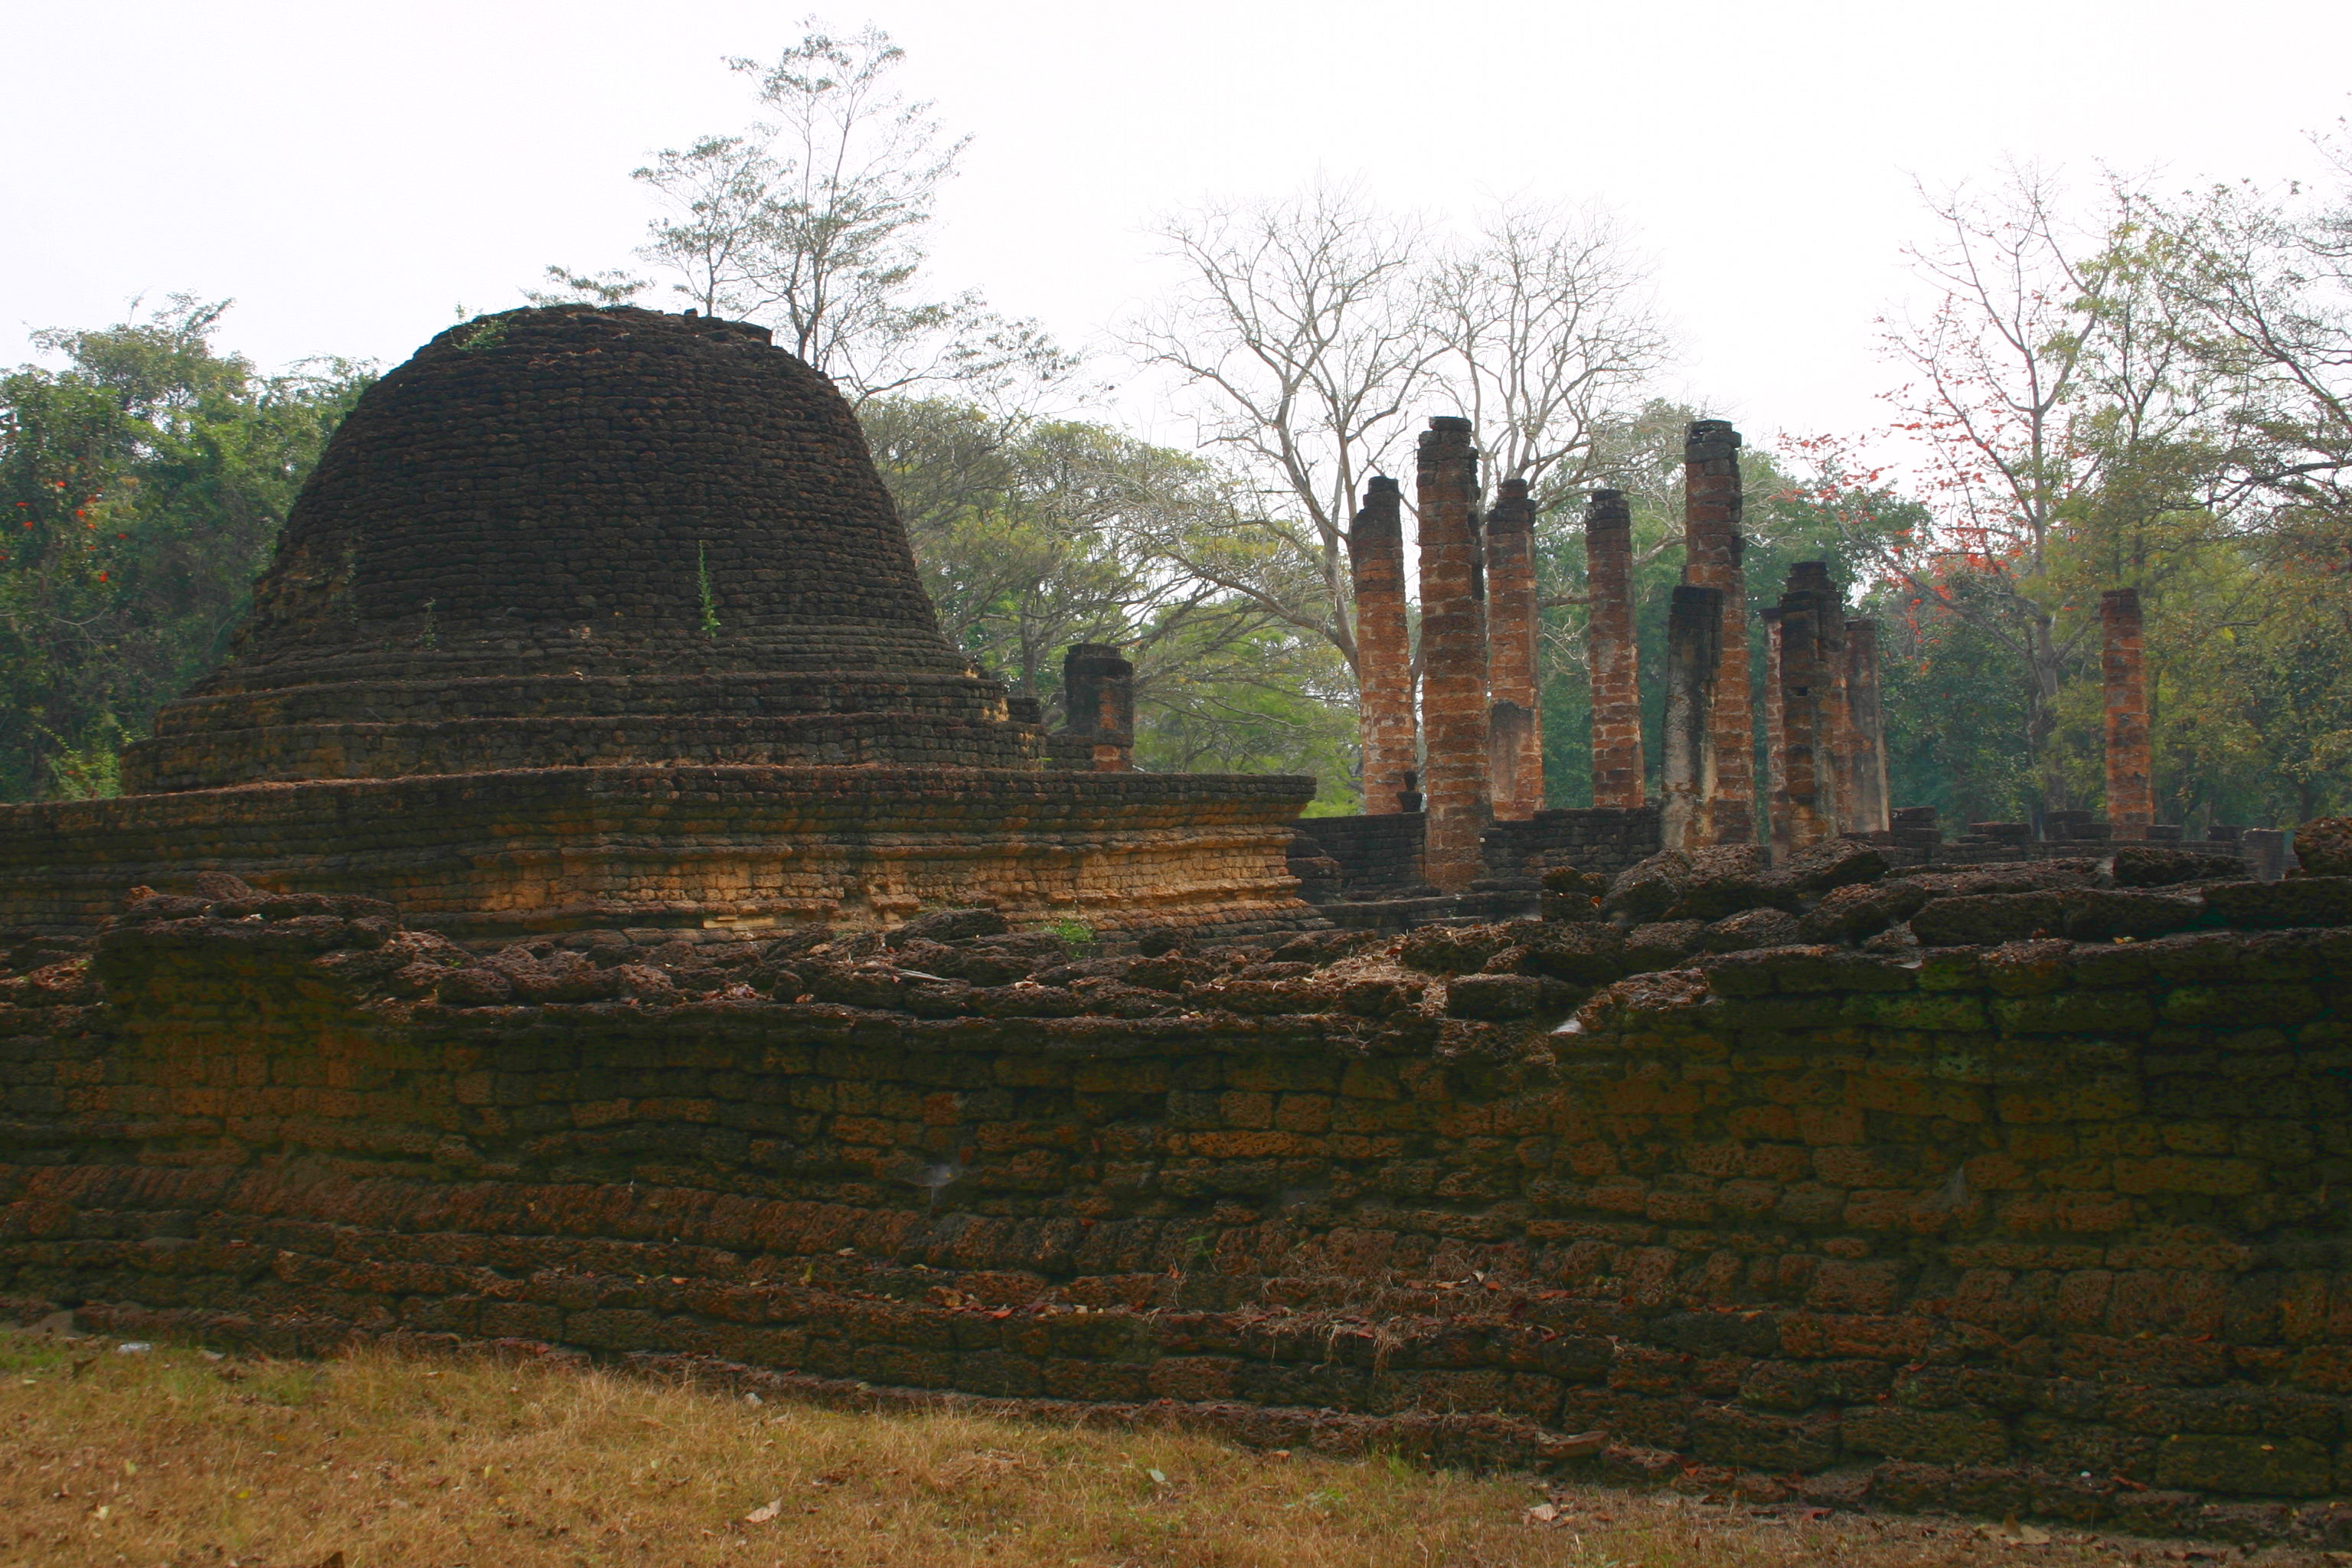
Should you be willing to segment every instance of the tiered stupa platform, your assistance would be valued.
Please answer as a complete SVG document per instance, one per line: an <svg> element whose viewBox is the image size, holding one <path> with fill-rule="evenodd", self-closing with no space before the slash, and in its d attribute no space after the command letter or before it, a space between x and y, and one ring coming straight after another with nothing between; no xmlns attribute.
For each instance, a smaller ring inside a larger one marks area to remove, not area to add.
<svg viewBox="0 0 2352 1568"><path fill-rule="evenodd" d="M824 379L743 324L624 309L520 310L444 331L360 401L306 486L226 665L159 716L154 736L125 755L125 797L0 808L0 921L53 929L88 924L134 882L168 887L212 868L276 889L391 898L414 922L479 936L595 925L884 924L927 906L991 903L1013 919L1076 917L1099 928L1286 925L1307 915L1285 865L1290 822L1314 788L1306 778L1055 772L1044 734L940 635L905 534L849 409Z"/></svg>

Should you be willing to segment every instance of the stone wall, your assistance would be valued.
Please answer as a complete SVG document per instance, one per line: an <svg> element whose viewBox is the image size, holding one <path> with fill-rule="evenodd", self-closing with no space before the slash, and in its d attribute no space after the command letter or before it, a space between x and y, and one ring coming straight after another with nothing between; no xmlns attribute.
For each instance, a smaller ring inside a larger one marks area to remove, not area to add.
<svg viewBox="0 0 2352 1568"><path fill-rule="evenodd" d="M1353 898L1376 890L1418 887L1423 884L1422 859L1424 818L1421 813L1392 812L1382 815L1299 819L1294 826L1297 831L1312 838L1340 868L1339 890Z"/></svg>
<svg viewBox="0 0 2352 1568"><path fill-rule="evenodd" d="M1525 819L1493 823L1481 835L1482 861L1486 878L1519 878L1559 866L1574 866L1612 877L1658 851L1658 810L1654 805L1625 808L1546 808ZM1376 889L1410 887L1420 883L1422 819L1418 813L1389 816L1303 818L1294 825L1297 832L1311 837L1340 868L1340 889L1352 897Z"/></svg>
<svg viewBox="0 0 2352 1568"><path fill-rule="evenodd" d="M331 781L0 807L0 922L59 931L91 924L131 883L171 888L202 869L224 869L278 890L382 895L417 922L464 934L634 926L892 922L930 906L988 902L1029 919L1076 918L1107 928L1295 922L1307 915L1286 864L1291 819L1315 790L1311 778L887 767L793 768L677 766L541 769L499 773Z"/></svg>
<svg viewBox="0 0 2352 1568"><path fill-rule="evenodd" d="M1611 878L1657 853L1660 847L1659 809L1654 805L1623 807L1557 808L1539 811L1528 820L1496 824L1485 834L1484 851L1490 875L1502 877L1570 866Z"/></svg>
<svg viewBox="0 0 2352 1568"><path fill-rule="evenodd" d="M581 1350L820 1393L978 1397L1188 1418L1260 1442L1406 1448L1704 1487L2344 1545L2352 1525L2330 1502L2352 1475L2351 878L2134 889L2082 865L1873 885L1864 849L1790 870L1659 857L1576 918L1372 939L1310 933L1273 951L1154 944L1150 957L1087 960L943 918L898 937L634 946L614 934L468 954L362 900L163 898L138 904L86 960L20 940L0 992L0 1297L20 1315L69 1305L107 1327L321 1351L354 1334ZM1778 920L1868 943L1759 947L1627 976L1660 927L1761 897ZM1912 934L1976 933L1980 945L1918 948Z"/></svg>

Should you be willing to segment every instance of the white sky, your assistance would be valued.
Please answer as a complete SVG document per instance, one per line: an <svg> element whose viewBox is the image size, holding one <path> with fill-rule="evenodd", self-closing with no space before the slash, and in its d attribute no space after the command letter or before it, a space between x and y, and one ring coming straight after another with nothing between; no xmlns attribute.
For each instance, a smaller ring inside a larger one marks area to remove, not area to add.
<svg viewBox="0 0 2352 1568"><path fill-rule="evenodd" d="M1910 184L1989 175L2013 154L2094 180L2101 165L2161 171L2164 185L2309 173L2306 135L2352 110L2352 6L2340 0L1976 0L1975 4L1568 3L1208 0L1157 6L1046 0L872 0L824 13L843 32L871 17L908 50L904 82L974 142L934 238L940 288L979 287L996 305L1086 342L1156 287L1146 226L1152 213L1212 195L1282 195L1317 174L1359 179L1385 201L1467 210L1484 191L1610 204L1658 261L1658 295L1685 345L1678 391L1728 413L1753 434L1870 427L1893 372L1873 355L1873 319L1906 288L1899 247L1926 231ZM748 105L722 55L772 56L799 35L803 4L362 0L362 4L0 0L0 363L26 357L25 330L117 321L131 296L184 289L237 299L224 340L269 365L327 352L395 363L464 308L505 309L551 260L587 268L626 263L648 208L627 174L651 149L741 123Z"/></svg>

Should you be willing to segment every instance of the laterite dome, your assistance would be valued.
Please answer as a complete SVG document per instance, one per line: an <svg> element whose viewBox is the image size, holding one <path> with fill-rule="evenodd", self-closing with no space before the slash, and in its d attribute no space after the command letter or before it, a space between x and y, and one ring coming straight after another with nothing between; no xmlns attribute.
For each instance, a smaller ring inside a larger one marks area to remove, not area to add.
<svg viewBox="0 0 2352 1568"><path fill-rule="evenodd" d="M331 440L299 498L226 664L160 716L155 735L127 758L132 789L184 789L247 782L652 762L1034 765L1035 731L1007 721L1002 687L978 677L940 635L905 533L849 408L826 379L745 324L636 310L555 307L509 311L445 331L367 393Z"/></svg>

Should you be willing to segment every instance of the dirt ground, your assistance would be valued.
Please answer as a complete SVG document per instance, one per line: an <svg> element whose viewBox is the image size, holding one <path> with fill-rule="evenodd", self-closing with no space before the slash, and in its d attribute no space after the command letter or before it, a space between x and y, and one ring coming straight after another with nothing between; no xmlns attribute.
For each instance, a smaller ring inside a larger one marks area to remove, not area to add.
<svg viewBox="0 0 2352 1568"><path fill-rule="evenodd" d="M326 1363L251 1361L184 1347L0 1331L0 1563L27 1565L129 1564L142 1568L532 1568L609 1564L928 1568L982 1563L1188 1568L1638 1567L1837 1563L1864 1568L2002 1563L2006 1568L2325 1562L2307 1553L2134 1541L2025 1525L1878 1517L1425 1470L1393 1459L1343 1460L1242 1449L1203 1436L1010 1425L954 1415L873 1415L782 1405L603 1370L361 1352Z"/></svg>

